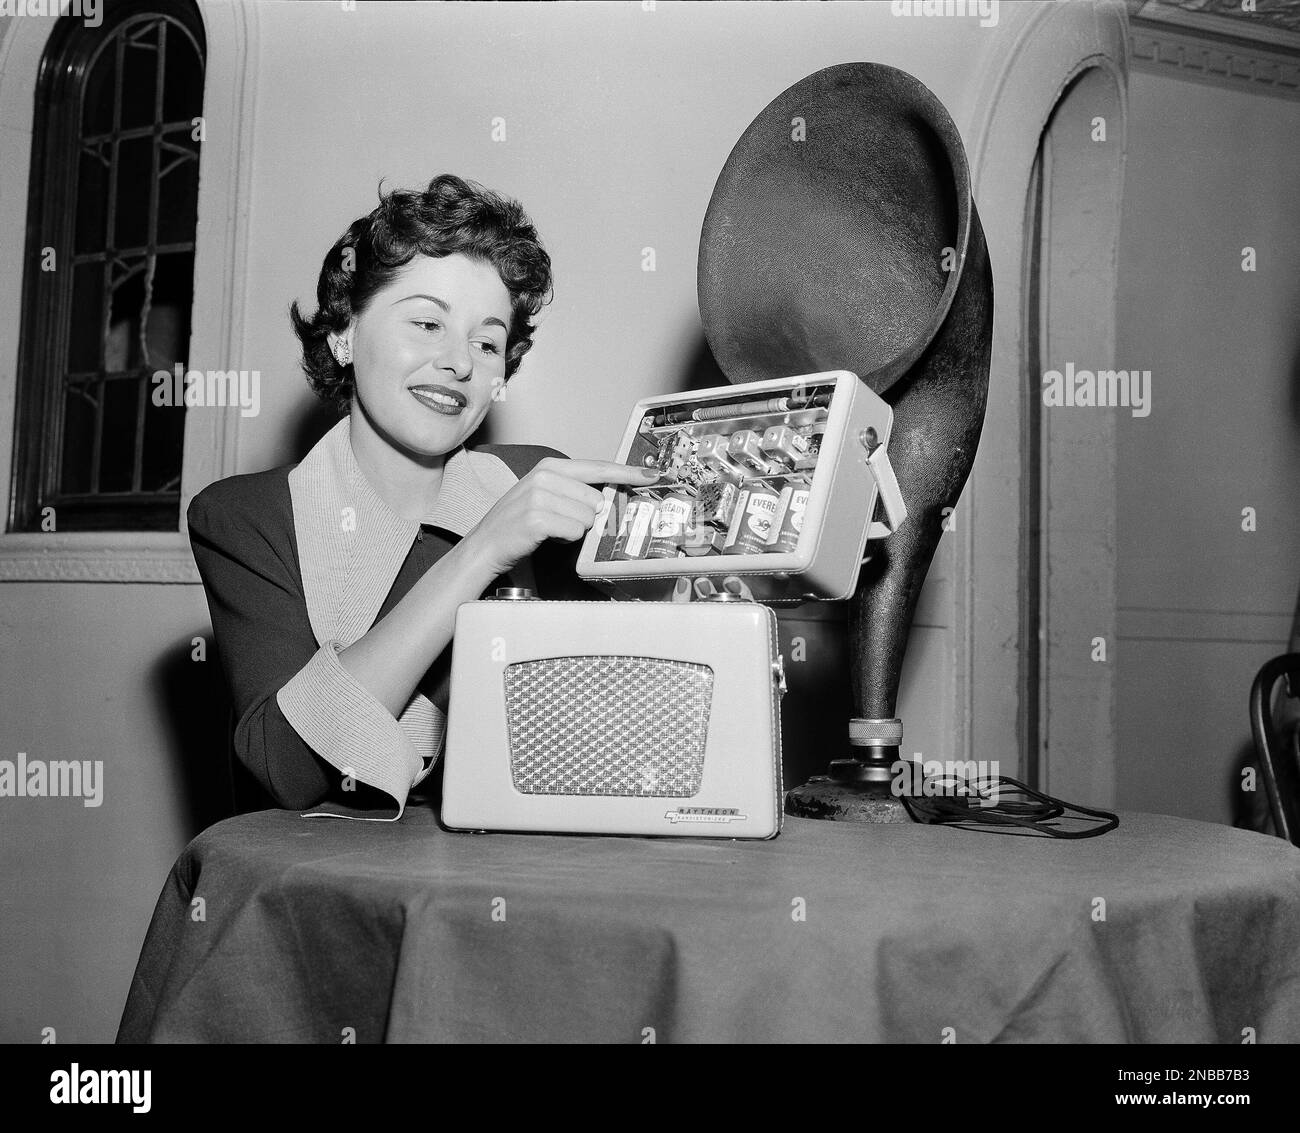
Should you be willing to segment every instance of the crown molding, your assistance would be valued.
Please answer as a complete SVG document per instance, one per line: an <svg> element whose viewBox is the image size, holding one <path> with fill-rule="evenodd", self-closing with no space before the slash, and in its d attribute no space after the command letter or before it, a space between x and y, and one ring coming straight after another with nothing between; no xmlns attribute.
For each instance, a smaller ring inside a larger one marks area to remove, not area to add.
<svg viewBox="0 0 1300 1133"><path fill-rule="evenodd" d="M1130 18L1153 24L1167 26L1212 40L1246 41L1284 52L1300 53L1300 0L1126 0ZM1242 6L1248 2L1253 6L1249 10Z"/></svg>
<svg viewBox="0 0 1300 1133"><path fill-rule="evenodd" d="M1133 69L1207 84L1300 101L1300 34L1237 16L1226 16L1151 0L1129 0L1130 59Z"/></svg>

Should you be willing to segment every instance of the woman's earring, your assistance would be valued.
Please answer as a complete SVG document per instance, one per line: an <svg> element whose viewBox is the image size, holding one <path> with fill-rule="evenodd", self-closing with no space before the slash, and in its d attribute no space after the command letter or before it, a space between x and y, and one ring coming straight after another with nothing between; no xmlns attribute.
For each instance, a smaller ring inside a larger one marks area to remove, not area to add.
<svg viewBox="0 0 1300 1133"><path fill-rule="evenodd" d="M340 339L335 346L334 355L337 362L340 366L346 366L350 364L352 360L352 352L350 343L345 339Z"/></svg>

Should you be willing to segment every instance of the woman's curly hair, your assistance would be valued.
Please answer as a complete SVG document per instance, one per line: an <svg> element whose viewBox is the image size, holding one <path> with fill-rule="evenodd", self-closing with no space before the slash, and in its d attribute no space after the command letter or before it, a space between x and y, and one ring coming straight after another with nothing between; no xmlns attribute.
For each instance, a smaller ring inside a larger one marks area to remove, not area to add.
<svg viewBox="0 0 1300 1133"><path fill-rule="evenodd" d="M367 216L356 220L331 248L324 259L317 286L318 309L314 315L304 316L295 300L289 314L302 346L302 366L314 391L344 414L349 410L354 391L353 366L339 366L328 344L329 335L342 333L373 297L419 254L437 257L460 253L492 265L511 296L512 316L507 338L505 377L509 380L532 345L533 319L552 296L551 262L529 217L518 202L449 173L436 176L424 191L399 189L380 194L380 204Z"/></svg>

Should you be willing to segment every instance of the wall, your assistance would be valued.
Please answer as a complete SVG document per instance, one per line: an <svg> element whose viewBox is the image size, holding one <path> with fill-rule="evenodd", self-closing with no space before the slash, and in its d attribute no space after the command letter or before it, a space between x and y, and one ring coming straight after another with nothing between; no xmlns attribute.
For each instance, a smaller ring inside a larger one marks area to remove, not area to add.
<svg viewBox="0 0 1300 1133"><path fill-rule="evenodd" d="M990 85L987 66L1037 6L1003 4L998 26L984 29L973 19L893 18L887 5L637 5L459 5L404 11L396 4L259 5L251 47L258 64L252 135L239 143L250 165L251 190L240 204L248 229L241 338L223 367L262 371L262 415L240 424L235 472L259 469L299 457L321 427L298 370L284 309L292 298L311 299L321 255L350 221L373 206L377 184L412 185L450 169L522 198L554 256L558 287L534 351L494 415L493 439L550 443L576 456L612 454L631 402L645 394L720 381L702 352L694 293L697 236L714 180L734 140L769 99L808 73L843 60L875 59L909 70L934 89L967 137ZM111 1040L156 893L176 855L220 799L220 729L209 674L189 661L190 638L207 630L201 591L194 586L102 585L67 582L0 585L1 754L108 760L106 803L93 812L59 800L6 805L0 820L0 948L12 977L0 985L0 1041L33 1041L51 1025L63 1040ZM952 545L945 539L930 575L907 663L901 709L909 728L907 747L941 759L951 754L953 721ZM979 200L988 230L1021 216L1023 199ZM0 386L12 387L17 327L0 325ZM999 290L1020 268L990 249ZM23 203L9 200L0 219L10 240ZM645 246L656 251L657 271L640 271ZM495 117L506 119L506 141L491 140ZM202 221L216 240L223 217Z"/></svg>
<svg viewBox="0 0 1300 1133"><path fill-rule="evenodd" d="M1135 70L1130 83L1131 121L1121 243L1117 367L1152 369L1152 414L1142 420L1121 413L1118 423L1119 646L1116 655L1120 806L1229 822L1240 799L1238 765L1251 745L1246 700L1256 670L1271 656L1284 651L1300 578L1300 525L1296 524L1300 463L1300 288L1300 233L1293 204L1300 179L1300 102L1260 96ZM1242 248L1256 248L1257 271L1242 272ZM1243 508L1256 509L1256 531L1243 531Z"/></svg>
<svg viewBox="0 0 1300 1133"><path fill-rule="evenodd" d="M111 1041L140 945L170 860L196 832L217 819L228 796L221 763L225 724L209 681L213 671L190 662L191 638L210 632L201 589L177 586L106 586L10 582L0 588L0 681L5 689L0 724L3 758L103 760L103 803L93 808L74 798L0 799L0 950L6 973L0 988L0 1042L38 1042L45 1028L53 1028L58 1041Z"/></svg>

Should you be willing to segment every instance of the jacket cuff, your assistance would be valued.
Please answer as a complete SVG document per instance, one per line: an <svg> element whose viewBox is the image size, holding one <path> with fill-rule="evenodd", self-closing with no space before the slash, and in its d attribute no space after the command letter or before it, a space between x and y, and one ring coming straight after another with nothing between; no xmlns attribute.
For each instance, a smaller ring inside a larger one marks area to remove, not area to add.
<svg viewBox="0 0 1300 1133"><path fill-rule="evenodd" d="M338 660L343 644L328 640L302 669L278 691L276 700L285 718L308 746L340 773L389 794L396 804L396 814L379 816L375 820L400 819L409 790L428 775L440 751L445 731L445 715L430 701L418 692L397 720ZM339 817L364 817L359 811Z"/></svg>

